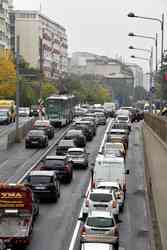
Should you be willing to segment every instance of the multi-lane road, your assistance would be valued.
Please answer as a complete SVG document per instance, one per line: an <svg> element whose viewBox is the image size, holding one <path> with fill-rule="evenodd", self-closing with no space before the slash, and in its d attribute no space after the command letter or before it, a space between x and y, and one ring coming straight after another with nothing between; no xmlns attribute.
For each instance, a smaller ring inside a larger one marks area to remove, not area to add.
<svg viewBox="0 0 167 250"><path fill-rule="evenodd" d="M57 203L46 203L40 204L40 215L35 224L32 242L27 249L30 250L68 250L70 246L80 210L83 202L83 198L89 182L90 172L89 170L76 170L74 176L72 183L68 185L61 185L61 197ZM129 140L130 140L127 160L126 161L126 168L130 168L130 174L128 178L128 189L124 213L121 215L120 232L120 245L123 249L134 250L152 250L150 241L151 237L151 227L149 211L148 207L146 187L144 173L145 172L143 146L141 128L141 124L139 125L134 125ZM6 181L18 181L23 175L41 156L44 151L35 149L29 150L25 149L24 142L16 146L14 146L6 153L0 151L0 172L1 180ZM97 134L93 141L87 144L87 151L90 153L89 158L89 163L94 162L96 156L98 152L106 127L102 126L98 128ZM76 241L73 246L75 250L78 249L79 245L78 236ZM60 130L56 132L55 139L59 137L63 130ZM50 154L55 153L55 147Z"/></svg>

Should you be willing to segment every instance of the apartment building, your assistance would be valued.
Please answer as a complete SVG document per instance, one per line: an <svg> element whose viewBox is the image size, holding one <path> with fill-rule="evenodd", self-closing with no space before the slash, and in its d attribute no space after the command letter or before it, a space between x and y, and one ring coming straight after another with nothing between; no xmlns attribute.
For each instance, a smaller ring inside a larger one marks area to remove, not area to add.
<svg viewBox="0 0 167 250"><path fill-rule="evenodd" d="M13 3L13 1L11 0L0 0L0 48L9 49L10 47L10 23L9 12L12 7Z"/></svg>
<svg viewBox="0 0 167 250"><path fill-rule="evenodd" d="M16 37L19 36L20 38L20 53L23 57L32 67L39 68L40 66L40 59L42 63L42 69L45 76L50 79L56 79L63 76L67 72L68 56L67 52L68 48L67 41L66 29L54 21L37 11L28 11L16 10L11 12L11 35L14 39L11 40L11 46L14 52L16 51Z"/></svg>
<svg viewBox="0 0 167 250"><path fill-rule="evenodd" d="M139 65L131 63L132 64L127 64L128 67L132 70L134 79L134 87L139 86L144 87L143 82L143 71L141 67Z"/></svg>

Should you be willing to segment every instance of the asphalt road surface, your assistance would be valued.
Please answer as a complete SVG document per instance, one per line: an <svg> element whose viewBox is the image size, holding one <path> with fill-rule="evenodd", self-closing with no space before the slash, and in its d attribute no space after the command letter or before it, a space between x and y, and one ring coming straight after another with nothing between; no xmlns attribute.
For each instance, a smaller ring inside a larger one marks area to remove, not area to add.
<svg viewBox="0 0 167 250"><path fill-rule="evenodd" d="M74 173L74 177L72 183L68 185L61 185L61 197L57 203L44 203L40 205L40 215L35 224L32 241L27 250L68 250L69 248L79 213L83 200L83 196L87 188L89 181L90 174L89 170L76 170ZM128 189L124 213L119 218L123 221L120 224L120 246L129 250L151 250L150 243L150 230L151 232L149 213L147 210L145 183L144 172L144 161L143 146L140 125L135 125L130 135L130 139L128 155L125 168L130 169L130 174L127 179L128 185ZM94 161L104 134L105 128L102 126L98 128L96 137L87 146L87 151L90 152L89 161L90 163ZM26 150L21 145L16 149L17 155L18 164L20 163L19 158L20 157L21 160L24 155L31 157L31 153L35 154L35 150L31 152ZM11 175L11 167L16 165L10 161L9 167L6 171L5 179ZM0 175L4 171L4 167L0 167ZM74 249L78 249L79 245L77 241ZM18 178L21 177L21 172L17 171Z"/></svg>

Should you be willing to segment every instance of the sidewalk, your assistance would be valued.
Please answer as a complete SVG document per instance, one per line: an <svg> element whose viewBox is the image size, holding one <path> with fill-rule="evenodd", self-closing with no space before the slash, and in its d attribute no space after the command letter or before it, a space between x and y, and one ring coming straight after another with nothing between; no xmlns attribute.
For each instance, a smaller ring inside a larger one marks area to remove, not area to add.
<svg viewBox="0 0 167 250"><path fill-rule="evenodd" d="M160 231L163 250L167 250L167 145L165 145L153 131L154 130L150 129L145 123L143 130L146 154L148 167L149 169L151 180L151 184L156 212L157 217Z"/></svg>

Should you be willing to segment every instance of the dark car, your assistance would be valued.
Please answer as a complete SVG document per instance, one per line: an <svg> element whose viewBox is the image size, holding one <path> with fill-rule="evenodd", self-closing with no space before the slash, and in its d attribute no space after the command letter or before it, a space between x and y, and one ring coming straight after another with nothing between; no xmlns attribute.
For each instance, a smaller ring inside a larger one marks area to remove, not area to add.
<svg viewBox="0 0 167 250"><path fill-rule="evenodd" d="M88 154L85 149L81 148L70 148L68 151L68 156L69 158L72 162L74 167L80 167L80 166L84 168L87 168L88 166Z"/></svg>
<svg viewBox="0 0 167 250"><path fill-rule="evenodd" d="M100 113L96 112L95 115L96 113L97 120L97 124L100 125L106 125L106 118L104 114L105 113L99 112Z"/></svg>
<svg viewBox="0 0 167 250"><path fill-rule="evenodd" d="M39 199L45 198L49 199L48 198L54 201L58 201L57 200L60 196L60 184L58 179L54 171L31 171L28 177L27 178L27 185L31 188L33 192Z"/></svg>
<svg viewBox="0 0 167 250"><path fill-rule="evenodd" d="M85 117L81 118L81 121L91 121L94 126L94 135L96 135L96 131L98 123L97 125L97 119L95 117L91 116L83 116Z"/></svg>
<svg viewBox="0 0 167 250"><path fill-rule="evenodd" d="M87 121L79 120L81 121L77 121L76 124L77 126L77 124L80 125L78 124L85 125L88 127L88 128L91 134L92 138L93 138L93 137L96 133L96 127L94 125L93 121L85 120Z"/></svg>
<svg viewBox="0 0 167 250"><path fill-rule="evenodd" d="M7 124L7 125L11 122L11 118L8 110L6 109L1 109L0 112L0 124Z"/></svg>
<svg viewBox="0 0 167 250"><path fill-rule="evenodd" d="M39 107L36 105L34 105L30 107L30 115L29 113L30 117L38 117L39 115Z"/></svg>
<svg viewBox="0 0 167 250"><path fill-rule="evenodd" d="M71 128L77 130L82 130L82 131L85 136L87 141L91 141L93 136L92 137L92 133L89 129L87 125L79 124L74 124L74 126L73 124Z"/></svg>
<svg viewBox="0 0 167 250"><path fill-rule="evenodd" d="M43 130L37 130L33 129L35 130L30 130L27 135L25 141L25 147L28 148L34 147L43 148L48 146L48 137Z"/></svg>
<svg viewBox="0 0 167 250"><path fill-rule="evenodd" d="M65 140L74 140L75 143L77 147L85 147L86 145L86 138L83 134L82 130L78 130L72 129L68 131L64 137Z"/></svg>
<svg viewBox="0 0 167 250"><path fill-rule="evenodd" d="M51 125L49 120L36 120L33 126L33 129L42 130L44 130L46 135L47 135L49 139L52 139L54 136L54 127Z"/></svg>
<svg viewBox="0 0 167 250"><path fill-rule="evenodd" d="M73 165L72 163L67 156L61 156L56 155L52 156L48 156L44 159L43 164L43 166L41 168L42 170L53 171L55 172L58 179L66 182L69 183L72 181L73 175Z"/></svg>
<svg viewBox="0 0 167 250"><path fill-rule="evenodd" d="M64 156L66 155L69 148L77 147L76 146L75 141L73 140L67 140L61 139L56 148L56 155Z"/></svg>

